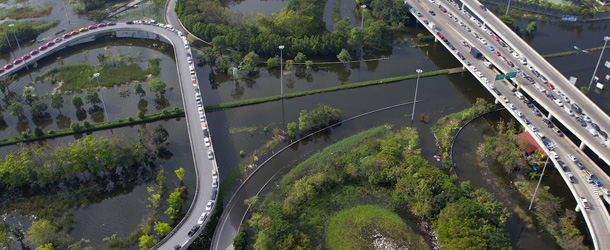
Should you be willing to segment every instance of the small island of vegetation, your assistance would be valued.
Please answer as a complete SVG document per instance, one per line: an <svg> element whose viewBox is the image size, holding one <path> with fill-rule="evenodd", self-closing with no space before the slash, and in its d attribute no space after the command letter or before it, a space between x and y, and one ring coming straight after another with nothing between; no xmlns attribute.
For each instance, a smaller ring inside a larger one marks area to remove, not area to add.
<svg viewBox="0 0 610 250"><path fill-rule="evenodd" d="M339 249L372 249L375 240L381 240L410 249L427 248L421 232L429 230L437 233L441 249L510 249L507 236L502 228L507 216L506 209L487 192L481 189L474 190L468 182L457 184L457 180L435 167L431 166L420 155L418 133L412 128L402 128L392 132L391 126L385 125L364 131L325 148L295 167L278 181L264 197L253 196L245 201L253 211L247 224L242 225L234 243L235 249L244 249L248 245L255 249L312 249L316 248ZM418 228L407 226L411 218L417 218Z"/></svg>

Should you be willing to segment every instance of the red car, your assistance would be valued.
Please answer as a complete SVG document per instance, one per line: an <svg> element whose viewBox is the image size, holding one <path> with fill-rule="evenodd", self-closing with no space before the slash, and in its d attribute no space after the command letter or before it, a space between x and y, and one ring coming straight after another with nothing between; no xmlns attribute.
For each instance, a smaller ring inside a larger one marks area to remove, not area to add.
<svg viewBox="0 0 610 250"><path fill-rule="evenodd" d="M31 57L32 56L35 55L39 53L39 50L35 49L34 50L30 52Z"/></svg>
<svg viewBox="0 0 610 250"><path fill-rule="evenodd" d="M97 24L98 29L99 28L104 27L106 27L107 24L105 23L99 23L101 24Z"/></svg>
<svg viewBox="0 0 610 250"><path fill-rule="evenodd" d="M53 41L54 43L58 43L62 41L62 39L58 37L59 38L55 38Z"/></svg>
<svg viewBox="0 0 610 250"><path fill-rule="evenodd" d="M45 45L43 45L38 48L39 51L43 51L47 49L47 46Z"/></svg>
<svg viewBox="0 0 610 250"><path fill-rule="evenodd" d="M553 85L550 83L546 83L547 86L552 90L554 90L555 89Z"/></svg>
<svg viewBox="0 0 610 250"><path fill-rule="evenodd" d="M492 39L496 40L494 41L499 41L499 38L498 37L494 35L493 37L492 35Z"/></svg>
<svg viewBox="0 0 610 250"><path fill-rule="evenodd" d="M97 26L95 25L91 25L87 27L88 30L92 30L97 28Z"/></svg>
<svg viewBox="0 0 610 250"><path fill-rule="evenodd" d="M68 33L63 35L62 36L63 39L66 39L72 36Z"/></svg>
<svg viewBox="0 0 610 250"><path fill-rule="evenodd" d="M501 53L496 50L494 50L493 53L498 56L501 56Z"/></svg>
<svg viewBox="0 0 610 250"><path fill-rule="evenodd" d="M446 13L448 11L444 8L440 8L440 10L444 13Z"/></svg>
<svg viewBox="0 0 610 250"><path fill-rule="evenodd" d="M2 73L6 70L4 68L0 68L0 73Z"/></svg>
<svg viewBox="0 0 610 250"><path fill-rule="evenodd" d="M50 47L54 45L56 43L52 41L51 41L47 43L46 42L45 46Z"/></svg>
<svg viewBox="0 0 610 250"><path fill-rule="evenodd" d="M13 64L11 63L7 64L3 67L6 71L7 70L13 67Z"/></svg>
<svg viewBox="0 0 610 250"><path fill-rule="evenodd" d="M20 58L17 59L12 62L13 65L16 65L22 62L23 60Z"/></svg>
<svg viewBox="0 0 610 250"><path fill-rule="evenodd" d="M73 36L79 34L79 31L77 30L75 30L71 32L70 35Z"/></svg>
<svg viewBox="0 0 610 250"><path fill-rule="evenodd" d="M32 57L28 54L26 54L22 56L21 59L24 60L31 58Z"/></svg>

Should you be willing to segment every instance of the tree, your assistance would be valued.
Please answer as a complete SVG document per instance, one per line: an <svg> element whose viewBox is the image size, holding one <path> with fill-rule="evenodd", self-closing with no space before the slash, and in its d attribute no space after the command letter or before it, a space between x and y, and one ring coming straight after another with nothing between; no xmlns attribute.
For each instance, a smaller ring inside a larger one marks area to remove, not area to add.
<svg viewBox="0 0 610 250"><path fill-rule="evenodd" d="M154 236L146 234L140 237L139 246L141 250L146 250L151 249L156 243L157 245L157 241Z"/></svg>
<svg viewBox="0 0 610 250"><path fill-rule="evenodd" d="M72 97L71 100L72 105L78 110L80 110L81 109L83 105L83 101L81 97L75 95L75 96Z"/></svg>
<svg viewBox="0 0 610 250"><path fill-rule="evenodd" d="M70 241L69 236L61 231L48 220L44 219L40 219L42 220L34 221L28 231L28 235L27 240L34 245L39 246L49 243L54 243L54 247L55 246L60 248Z"/></svg>
<svg viewBox="0 0 610 250"><path fill-rule="evenodd" d="M9 91L9 87L15 80L15 74L0 79L0 92L2 92L6 98Z"/></svg>
<svg viewBox="0 0 610 250"><path fill-rule="evenodd" d="M42 245L36 248L36 250L55 250L55 249L52 243L47 243L49 244Z"/></svg>
<svg viewBox="0 0 610 250"><path fill-rule="evenodd" d="M346 49L342 49L340 53L337 56L337 57L341 63L342 62L345 66L346 65L351 61L351 57L347 50Z"/></svg>
<svg viewBox="0 0 610 250"><path fill-rule="evenodd" d="M85 93L84 99L86 103L89 103L94 105L95 106L97 105L95 104L101 103L101 100L99 96L97 91L94 89L87 89Z"/></svg>
<svg viewBox="0 0 610 250"><path fill-rule="evenodd" d="M33 102L30 108L30 112L31 111L33 115L40 116L48 109L48 104L40 100L38 100Z"/></svg>
<svg viewBox="0 0 610 250"><path fill-rule="evenodd" d="M239 228L238 234L234 237L233 242L233 246L235 250L245 250L247 245L247 237L246 226L242 224Z"/></svg>
<svg viewBox="0 0 610 250"><path fill-rule="evenodd" d="M227 43L225 37L226 36L217 36L212 39L213 48L214 52L218 53L218 54L222 55L223 53L227 48Z"/></svg>
<svg viewBox="0 0 610 250"><path fill-rule="evenodd" d="M133 88L135 94L139 95L140 97L141 98L146 95L146 93L144 89L143 88L141 83L136 83Z"/></svg>
<svg viewBox="0 0 610 250"><path fill-rule="evenodd" d="M11 115L17 117L20 119L24 117L24 111L23 106L20 102L14 101L7 107L9 111L10 116Z"/></svg>
<svg viewBox="0 0 610 250"><path fill-rule="evenodd" d="M157 234L158 235L162 237L167 235L171 230L171 227L167 224L169 223L159 222L155 222L154 227L154 229Z"/></svg>
<svg viewBox="0 0 610 250"><path fill-rule="evenodd" d="M506 15L501 15L503 16L499 16L498 18L509 27L512 29L514 29L514 18L511 17Z"/></svg>
<svg viewBox="0 0 610 250"><path fill-rule="evenodd" d="M303 53L299 52L298 52L294 59L294 62L298 63L302 63L306 61L307 59L305 55Z"/></svg>
<svg viewBox="0 0 610 250"><path fill-rule="evenodd" d="M153 129L153 142L157 145L165 144L169 143L168 138L169 138L169 134L167 130L161 125L159 125Z"/></svg>
<svg viewBox="0 0 610 250"><path fill-rule="evenodd" d="M185 175L185 171L184 168L180 168L174 171L176 175L179 179L182 182Z"/></svg>
<svg viewBox="0 0 610 250"><path fill-rule="evenodd" d="M309 60L307 60L306 62L305 60L306 69L308 70L312 70L313 66L313 61Z"/></svg>
<svg viewBox="0 0 610 250"><path fill-rule="evenodd" d="M58 109L61 115L61 108L63 108L64 98L62 97L64 96L59 93L55 93L50 95L50 106L55 109Z"/></svg>
<svg viewBox="0 0 610 250"><path fill-rule="evenodd" d="M0 223L0 248L5 249L11 249L11 245L13 244L14 240L10 235L10 229L9 225L5 222L1 222L3 223Z"/></svg>
<svg viewBox="0 0 610 250"><path fill-rule="evenodd" d="M149 81L149 86L150 90L157 93L158 94L163 94L165 93L166 83L162 81L162 80L158 78L154 78Z"/></svg>
<svg viewBox="0 0 610 250"><path fill-rule="evenodd" d="M105 66L108 59L108 56L104 55L106 54L100 53L97 56L98 62L100 66Z"/></svg>
<svg viewBox="0 0 610 250"><path fill-rule="evenodd" d="M267 60L267 68L270 69L276 68L280 68L281 60L280 56L276 55L275 57L272 57Z"/></svg>
<svg viewBox="0 0 610 250"><path fill-rule="evenodd" d="M537 31L537 23L534 21L533 21L529 23L526 28L526 32L529 36L530 35L534 32Z"/></svg>
<svg viewBox="0 0 610 250"><path fill-rule="evenodd" d="M291 122L287 124L287 133L289 137L295 138L298 134L299 128L297 123L295 122Z"/></svg>
<svg viewBox="0 0 610 250"><path fill-rule="evenodd" d="M257 73L255 69L256 65L258 64L259 56L259 55L252 51L245 56L244 57L239 65L239 69L246 72L249 75L253 75Z"/></svg>

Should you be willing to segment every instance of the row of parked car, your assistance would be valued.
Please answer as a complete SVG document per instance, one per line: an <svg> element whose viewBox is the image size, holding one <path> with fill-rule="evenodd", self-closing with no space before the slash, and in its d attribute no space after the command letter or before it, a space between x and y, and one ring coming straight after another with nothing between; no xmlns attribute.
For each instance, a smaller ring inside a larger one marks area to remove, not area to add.
<svg viewBox="0 0 610 250"><path fill-rule="evenodd" d="M63 34L63 35L52 40L27 53L16 59L12 62L5 65L0 69L0 74L22 63L50 47L51 47L65 39L67 39L80 33L99 28L105 27L109 25L114 25L117 23L111 22L107 23L102 23L90 25L87 27L83 27L77 30L71 31L73 32Z"/></svg>

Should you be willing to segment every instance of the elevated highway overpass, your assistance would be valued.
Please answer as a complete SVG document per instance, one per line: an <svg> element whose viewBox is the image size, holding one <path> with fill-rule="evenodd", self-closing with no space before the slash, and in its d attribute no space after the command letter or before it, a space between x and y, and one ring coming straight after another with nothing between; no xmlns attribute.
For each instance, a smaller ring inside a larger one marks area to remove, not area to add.
<svg viewBox="0 0 610 250"><path fill-rule="evenodd" d="M56 52L74 45L94 41L96 37L110 34L117 37L134 37L140 32L147 35L145 37L140 35L136 36L139 38L159 40L173 45L180 86L185 113L196 176L196 186L194 197L185 216L173 230L161 241L153 249L171 249L175 246L188 246L195 240L208 219L204 223L191 237L189 233L193 226L198 225L198 220L202 214L208 214L206 206L209 201L216 199L218 188L212 186L213 178L217 178L217 166L214 154L210 160L208 153L213 151L213 146L210 134L203 131L202 124L206 124L203 102L199 107L196 101L199 89L195 74L190 72L191 64L187 63L190 56L190 50L184 43L182 37L169 29L152 25L117 23L116 25L103 27L87 31L65 39L26 60L27 64L30 65L44 57L51 56ZM0 78L9 76L25 68L25 63L21 63L0 74ZM209 147L204 142L204 137L208 137L210 141Z"/></svg>
<svg viewBox="0 0 610 250"><path fill-rule="evenodd" d="M405 0L414 10L414 15L435 37L444 46L471 72L496 99L497 103L503 104L530 134L539 136L533 136L540 145L550 144L545 150L549 154L557 154L557 158L551 159L579 204L576 209L581 211L586 222L594 245L596 249L610 248L610 215L600 199L601 192L597 186L589 183L578 165L566 155L574 155L585 168L596 176L603 183L610 185L610 178L595 162L582 152L585 144L607 164L610 151L601 144L602 138L593 136L576 122L567 112L548 96L557 94L544 84L541 77L531 76L536 83L535 85L521 75L508 81L494 81L497 74L503 74L516 71L507 61L523 68L524 73L530 75L534 73L510 54L509 49L527 57L527 63L544 76L573 102L577 103L604 131L608 131L609 117L572 85L555 69L492 14L482 9L479 2L451 3L447 1L415 0ZM573 133L577 139L560 136L532 111L532 107L548 112L548 118ZM470 47L476 47L483 54L484 60L474 58L470 53ZM584 209L581 197L587 199L591 205L589 209ZM494 34L501 41L505 41L506 47L493 39ZM572 173L575 178L574 183L568 178L566 172ZM462 6L471 7L477 11L461 10ZM532 104L526 104L522 99L529 99ZM560 160L565 164L565 170L561 167ZM516 93L521 93L526 97L518 97ZM487 45L493 45L494 52ZM477 18L479 14L484 17L480 19ZM477 37L472 33L477 33Z"/></svg>

